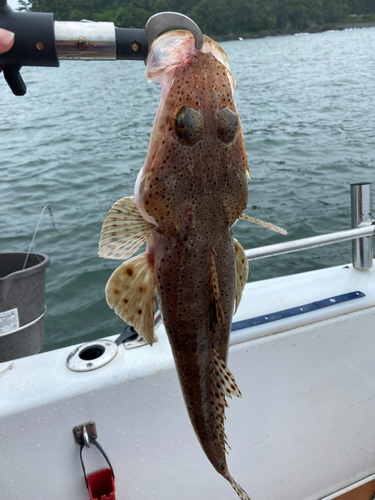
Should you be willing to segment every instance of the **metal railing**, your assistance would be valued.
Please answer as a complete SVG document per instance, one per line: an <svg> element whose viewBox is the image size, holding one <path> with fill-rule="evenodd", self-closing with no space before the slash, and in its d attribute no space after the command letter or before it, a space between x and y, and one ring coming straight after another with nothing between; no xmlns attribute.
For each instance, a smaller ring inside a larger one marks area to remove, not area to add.
<svg viewBox="0 0 375 500"><path fill-rule="evenodd" d="M245 254L248 261L302 250L331 244L349 240L353 240L352 245L353 266L357 269L371 269L373 260L373 246L372 239L375 235L375 222L372 218L371 193L371 183L358 183L351 185L351 193L352 229L292 241L245 250Z"/></svg>

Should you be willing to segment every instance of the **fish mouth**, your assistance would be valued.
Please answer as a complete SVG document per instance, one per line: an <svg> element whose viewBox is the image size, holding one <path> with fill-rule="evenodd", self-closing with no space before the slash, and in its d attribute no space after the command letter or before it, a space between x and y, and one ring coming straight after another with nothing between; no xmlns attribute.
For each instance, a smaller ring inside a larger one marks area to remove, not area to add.
<svg viewBox="0 0 375 500"><path fill-rule="evenodd" d="M171 86L173 79L170 75L166 79L167 73L173 73L175 68L188 63L197 55L201 53L211 53L225 68L231 86L232 94L235 90L236 86L235 80L231 73L227 56L221 46L208 37L204 35L204 42L202 47L199 51L195 46L195 40L194 36L190 31L180 30L176 30L163 34L154 41L147 57L145 74L149 80L158 81L162 86L162 99L166 96Z"/></svg>

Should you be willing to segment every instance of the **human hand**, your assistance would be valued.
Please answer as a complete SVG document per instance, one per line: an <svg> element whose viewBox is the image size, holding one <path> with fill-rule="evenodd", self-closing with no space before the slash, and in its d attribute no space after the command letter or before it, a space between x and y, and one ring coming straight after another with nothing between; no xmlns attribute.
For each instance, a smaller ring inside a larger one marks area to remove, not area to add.
<svg viewBox="0 0 375 500"><path fill-rule="evenodd" d="M13 46L14 40L14 33L11 32L0 28L0 54L1 54L9 50ZM0 67L0 73L2 70L1 65Z"/></svg>

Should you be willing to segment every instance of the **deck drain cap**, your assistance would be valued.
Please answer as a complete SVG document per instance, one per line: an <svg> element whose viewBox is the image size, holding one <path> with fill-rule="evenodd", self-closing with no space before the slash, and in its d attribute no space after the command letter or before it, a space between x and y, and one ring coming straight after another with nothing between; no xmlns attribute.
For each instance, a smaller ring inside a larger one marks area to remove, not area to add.
<svg viewBox="0 0 375 500"><path fill-rule="evenodd" d="M109 363L117 354L118 346L113 341L105 339L100 339L94 341L88 342L81 345L69 354L66 363L67 366L70 370L78 372L85 372L97 369Z"/></svg>

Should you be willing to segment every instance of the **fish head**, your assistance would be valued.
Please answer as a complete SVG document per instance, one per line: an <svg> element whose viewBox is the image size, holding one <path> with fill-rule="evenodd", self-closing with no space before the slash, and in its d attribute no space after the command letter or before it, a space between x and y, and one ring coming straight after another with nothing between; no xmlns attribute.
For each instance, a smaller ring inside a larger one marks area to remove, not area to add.
<svg viewBox="0 0 375 500"><path fill-rule="evenodd" d="M141 214L165 233L172 236L181 236L194 222L194 215L203 199L209 204L220 205L230 228L239 217L247 204L247 158L240 121L233 98L235 84L226 61L225 52L214 42L206 37L202 51L194 50L194 39L190 40L189 50L185 50L183 58L180 54L168 65L153 71L153 77L162 83L162 97L154 124L147 159L136 183L135 198ZM186 37L191 38L190 32Z"/></svg>

